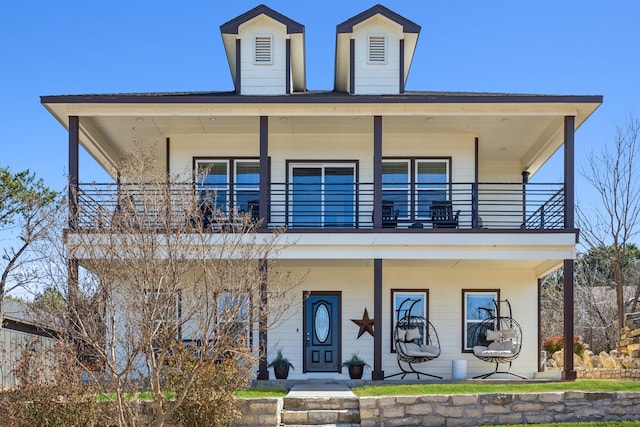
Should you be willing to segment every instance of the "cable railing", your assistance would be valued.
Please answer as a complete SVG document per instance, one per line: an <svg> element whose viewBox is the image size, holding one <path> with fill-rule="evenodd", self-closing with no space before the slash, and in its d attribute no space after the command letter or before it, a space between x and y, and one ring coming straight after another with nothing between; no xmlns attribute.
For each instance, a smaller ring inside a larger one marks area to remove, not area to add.
<svg viewBox="0 0 640 427"><path fill-rule="evenodd" d="M564 185L556 183L417 183L405 188L383 187L381 201L376 204L373 183L271 183L266 196L267 206L261 209L259 187L238 183L196 185L189 183L171 183L163 185L141 184L79 184L77 190L78 206L76 224L78 229L112 227L117 219L127 212L129 218L136 217L136 227L160 229L169 229L194 220L194 216L201 216L200 220L234 223L239 216L247 214L255 221L262 221L264 229L283 228L302 231L371 230L378 228L402 230L425 230L446 228L452 230L488 229L527 230L555 230L564 228ZM374 214L377 206L381 210L379 215Z"/></svg>

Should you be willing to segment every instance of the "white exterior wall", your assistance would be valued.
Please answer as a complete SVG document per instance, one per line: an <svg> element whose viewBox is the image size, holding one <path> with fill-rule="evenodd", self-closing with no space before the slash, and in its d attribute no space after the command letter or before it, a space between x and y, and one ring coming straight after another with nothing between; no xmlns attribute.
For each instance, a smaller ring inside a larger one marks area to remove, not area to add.
<svg viewBox="0 0 640 427"><path fill-rule="evenodd" d="M522 352L513 364L512 371L530 378L537 369L537 321L537 305L531 302L537 300L537 280L533 271L522 269L509 269L507 261L503 270L458 269L439 266L429 261L399 261L383 261L382 340L383 369L386 376L399 372L395 353L391 353L391 319L396 314L391 312L391 289L429 289L429 319L438 332L441 348L441 356L418 367L426 372L451 380L453 360L468 360L468 378L492 371L495 365L478 360L471 353L462 353L462 289L500 289L500 298L509 300L512 306L514 319L519 320L523 330ZM367 333L357 338L359 327L350 319L362 319L365 307L370 318L374 319L373 304L373 261L344 260L324 263L314 262L311 266L292 262L281 262L281 268L298 272L308 272L307 278L292 297L297 306L292 307L292 314L285 324L269 332L269 361L278 349L294 364L295 370L290 372L289 379L303 378L348 379L348 374L344 368L342 373L303 373L303 349L304 341L302 298L302 291L342 291L342 361L348 359L355 351L373 368L373 337ZM366 370L364 378L370 378L370 370ZM414 375L406 379L415 379Z"/></svg>
<svg viewBox="0 0 640 427"><path fill-rule="evenodd" d="M285 26L271 19L261 16L240 26L238 32L238 36L241 41L241 66L240 70L241 94L246 95L277 95L286 93L286 41L287 35ZM258 64L254 63L255 36L268 36L273 36L272 53L272 64Z"/></svg>
<svg viewBox="0 0 640 427"><path fill-rule="evenodd" d="M400 26L385 19L378 18L370 20L354 27L353 36L355 43L354 59L355 63L355 94L397 94L401 91L399 85L400 61L399 42L402 36ZM368 35L386 35L386 63L382 64L368 62Z"/></svg>

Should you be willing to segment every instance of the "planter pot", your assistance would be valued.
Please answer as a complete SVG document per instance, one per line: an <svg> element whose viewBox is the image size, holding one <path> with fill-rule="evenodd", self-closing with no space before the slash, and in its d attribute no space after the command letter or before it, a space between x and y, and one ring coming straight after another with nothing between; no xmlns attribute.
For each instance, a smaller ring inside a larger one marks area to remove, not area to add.
<svg viewBox="0 0 640 427"><path fill-rule="evenodd" d="M274 372L276 379L287 379L289 371L289 366L287 365L277 365L272 368L274 368Z"/></svg>
<svg viewBox="0 0 640 427"><path fill-rule="evenodd" d="M364 369L364 365L349 365L348 367L349 375L351 379L361 379L363 375Z"/></svg>

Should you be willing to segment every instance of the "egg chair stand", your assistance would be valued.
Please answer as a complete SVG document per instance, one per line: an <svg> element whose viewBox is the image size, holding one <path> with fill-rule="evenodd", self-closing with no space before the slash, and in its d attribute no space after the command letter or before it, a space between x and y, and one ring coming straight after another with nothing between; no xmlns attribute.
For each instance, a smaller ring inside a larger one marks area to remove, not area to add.
<svg viewBox="0 0 640 427"><path fill-rule="evenodd" d="M471 343L474 356L483 361L490 363L495 363L495 369L491 372L473 377L475 379L484 379L497 374L505 374L517 377L523 379L528 379L518 374L511 372L512 363L520 354L522 339L522 329L519 323L512 317L511 306L508 300L502 301L494 301L494 309L482 308L478 310L486 310L490 316L477 325L473 332ZM507 315L503 316L498 315L500 303L505 303L507 310ZM499 370L501 364L508 364L508 370Z"/></svg>
<svg viewBox="0 0 640 427"><path fill-rule="evenodd" d="M416 374L419 380L421 375L439 379L443 377L423 372L413 365L425 363L436 358L440 355L440 346L438 336L434 327L425 317L412 314L412 309L420 300L416 299L407 298L400 305L396 311L396 324L394 330L394 345L397 356L397 362L401 372L384 377L388 378L399 376L403 379L409 374Z"/></svg>

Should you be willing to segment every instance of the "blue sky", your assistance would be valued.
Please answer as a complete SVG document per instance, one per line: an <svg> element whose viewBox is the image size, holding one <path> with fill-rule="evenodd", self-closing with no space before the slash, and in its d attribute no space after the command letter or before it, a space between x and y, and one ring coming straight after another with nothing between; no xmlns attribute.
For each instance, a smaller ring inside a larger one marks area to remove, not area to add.
<svg viewBox="0 0 640 427"><path fill-rule="evenodd" d="M67 131L40 105L40 95L173 91L229 90L233 88L218 26L260 4L242 0L232 2L210 1L116 0L97 2L82 0L23 0L2 2L0 6L0 139L0 164L16 171L30 167L53 189L65 188L67 165ZM422 26L406 90L505 92L545 94L604 95L604 104L576 134L578 166L592 150L613 140L616 124L622 124L629 115L640 116L640 29L640 2L636 0L597 1L593 0L467 1L390 0L382 4ZM336 25L376 3L362 0L309 2L276 0L264 4L305 25L308 89L332 89ZM81 159L81 181L101 180L104 176L86 156ZM553 181L561 179L561 170L552 163L544 172ZM579 179L577 186L578 203L587 195L589 187Z"/></svg>

